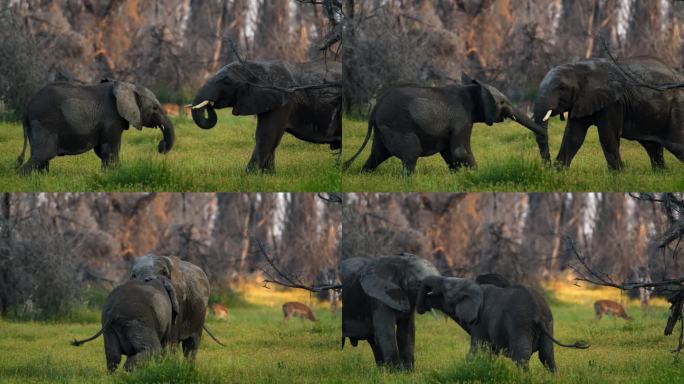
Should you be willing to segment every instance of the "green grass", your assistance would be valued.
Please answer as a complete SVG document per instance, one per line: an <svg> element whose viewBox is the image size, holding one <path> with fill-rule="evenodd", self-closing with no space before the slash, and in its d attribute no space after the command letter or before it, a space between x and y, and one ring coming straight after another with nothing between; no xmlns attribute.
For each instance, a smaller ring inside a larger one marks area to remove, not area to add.
<svg viewBox="0 0 684 384"><path fill-rule="evenodd" d="M417 316L416 369L413 373L396 373L375 367L370 349L365 342L353 349L349 343L340 351L340 317L333 318L329 311L321 309L316 311L321 321L315 324L294 319L287 325L282 325L282 314L278 305L269 306L257 305L229 309L229 320L224 322L209 317L208 326L228 347L221 347L207 337L203 338L196 365L187 364L174 353L152 361L131 373L126 373L121 369L110 377L106 373L102 338L78 348L68 345L72 339L88 337L100 328L98 322L76 323L0 322L0 383L78 382L83 383L195 382L264 383L436 383L444 382L577 383L679 383L684 374L684 362L675 360L670 351L676 344L676 337L663 337L663 331L667 312L665 307L652 308L649 313L644 313L635 305L627 308L628 313L636 318L632 323L619 319L593 320L593 306L565 302L561 305L553 305L556 338L568 342L582 339L592 344L589 350L578 350L555 347L558 373L553 376L544 370L535 354L531 360L529 372L521 371L505 358L492 358L483 354L470 363L465 361L468 345L467 335L455 323L427 315Z"/></svg>
<svg viewBox="0 0 684 384"><path fill-rule="evenodd" d="M684 165L666 150L665 160L667 169L661 172L653 171L645 150L635 141L621 140L621 155L625 165L624 172L612 172L608 170L595 127L590 128L584 144L567 170L558 170L542 163L533 134L524 127L508 120L490 127L483 124L476 124L473 129L472 148L478 165L477 169L450 172L439 154L418 159L416 174L408 178L403 176L401 162L395 157L389 159L371 173L361 173L361 168L370 154L372 140L349 170L343 174L343 191L498 191L679 191L684 190ZM367 130L367 121L345 118L343 132L344 160L349 159L361 146ZM552 159L559 150L565 123L556 118L550 122L549 137Z"/></svg>
<svg viewBox="0 0 684 384"><path fill-rule="evenodd" d="M255 144L254 138L256 122L255 117L236 117L225 111L220 111L218 125L212 130L201 130L189 118L181 117L173 119L176 130L176 142L174 148L166 156L157 153L157 144L162 139L161 131L154 129L145 129L141 132L134 129L124 132L119 167L104 171L100 168L100 161L93 151L81 155L59 157L50 161L50 171L46 174L37 173L28 177L19 176L14 170L15 160L21 150L23 141L21 125L17 123L0 123L0 190L5 191L169 191L335 191L341 189L341 180L339 168L328 146L306 143L286 133L276 152L276 172L269 174L246 174L245 169Z"/></svg>

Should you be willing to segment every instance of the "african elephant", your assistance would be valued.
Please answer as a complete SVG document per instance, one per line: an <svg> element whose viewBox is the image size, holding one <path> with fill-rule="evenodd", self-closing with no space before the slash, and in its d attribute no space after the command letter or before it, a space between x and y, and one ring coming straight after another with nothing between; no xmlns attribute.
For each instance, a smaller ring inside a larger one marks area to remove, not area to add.
<svg viewBox="0 0 684 384"><path fill-rule="evenodd" d="M367 134L361 147L354 156L343 165L344 170L348 168L364 149L370 138L373 127L375 132L371 154L361 170L371 172L392 155L400 158L407 174L413 173L418 158L439 153L451 170L457 170L462 166L475 167L476 162L471 149L471 135L474 122L483 122L490 126L496 122L501 122L506 118L511 118L531 130L538 135L544 131L521 112L496 88L471 79L464 73L461 84L442 87L399 86L384 92L373 109L369 118Z"/></svg>
<svg viewBox="0 0 684 384"><path fill-rule="evenodd" d="M568 112L568 117L560 149L556 161L557 166L568 167L583 143L588 129L592 124L597 126L601 146L609 168L613 170L620 170L624 167L619 152L620 138L638 141L648 153L653 169L665 167L663 155L664 147L684 163L684 90L676 89L660 91L636 85L609 59L590 59L562 65L552 68L541 82L534 106L534 121L544 129L543 135L536 135L542 160L550 161L548 142L548 118L559 114L563 120L563 113ZM655 85L684 81L684 77L658 59L651 57L633 57L619 61L623 70L637 80Z"/></svg>
<svg viewBox="0 0 684 384"><path fill-rule="evenodd" d="M329 62L291 63L279 61L236 61L224 67L205 83L198 92L191 107L193 120L202 129L212 129L217 123L216 109L231 107L233 115L239 116L250 115L257 115L256 144L252 156L247 166L247 171L264 170L273 171L275 167L275 151L285 131L304 141L320 144L329 144L332 150L341 150L341 90L335 86L327 86L326 83L339 82L341 78L341 64L337 62ZM295 91L291 88L318 84L318 86Z"/></svg>
<svg viewBox="0 0 684 384"><path fill-rule="evenodd" d="M148 254L137 259L132 269L131 279L136 280L147 280L151 278L163 277L169 280L173 286L178 298L179 307L177 319L173 330L175 342L182 342L182 346L185 357L194 359L198 350L203 328L217 343L222 344L207 330L204 325L210 291L208 278L201 268L191 263L181 260L174 256L160 256Z"/></svg>
<svg viewBox="0 0 684 384"><path fill-rule="evenodd" d="M104 344L108 371L112 373L116 370L121 360L121 355L126 355L125 369L130 370L141 360L151 355L161 351L163 347L174 344L173 325L178 313L179 305L174 287L166 278L158 278L145 281L131 280L117 287L109 294L102 312L101 322L102 326L99 332L87 339L73 341L72 345L79 346L104 334Z"/></svg>
<svg viewBox="0 0 684 384"><path fill-rule="evenodd" d="M475 353L479 345L485 344L494 353L506 352L507 356L521 366L526 367L533 352L539 351L539 359L551 372L556 370L553 349L553 342L564 347L581 348L588 348L587 343L577 342L572 345L562 344L553 338L553 319L549 306L541 295L532 289L519 285L511 285L505 279L498 277L489 281L495 284L480 284L471 280L451 277L431 276L423 280L418 294L416 307L417 313L423 313L430 309L438 309L445 313L463 328L471 337L469 359Z"/></svg>
<svg viewBox="0 0 684 384"><path fill-rule="evenodd" d="M46 86L36 93L29 101L23 116L24 146L16 162L22 173L27 174L35 170L49 170L49 161L57 156L81 154L93 149L101 160L103 169L118 162L122 133L131 125L140 130L144 127L160 127L163 137L158 146L158 151L164 154L172 149L174 142L174 128L155 96L149 89L126 82L105 80L97 85L83 85L63 83L57 83ZM23 164L28 140L31 146L31 155L29 161Z"/></svg>
<svg viewBox="0 0 684 384"><path fill-rule="evenodd" d="M377 365L388 365L393 368L414 369L414 341L415 335L414 314L415 302L420 284L425 277L439 275L437 269L429 262L415 255L405 254L375 258L352 258L342 261L340 268L342 288L342 348L347 337L352 345L357 346L359 340L366 340L370 345Z"/></svg>

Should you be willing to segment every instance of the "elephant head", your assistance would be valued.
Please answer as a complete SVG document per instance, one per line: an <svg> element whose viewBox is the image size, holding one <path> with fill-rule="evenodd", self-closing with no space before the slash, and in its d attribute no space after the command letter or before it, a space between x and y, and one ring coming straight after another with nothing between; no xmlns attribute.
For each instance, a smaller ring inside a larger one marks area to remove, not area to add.
<svg viewBox="0 0 684 384"><path fill-rule="evenodd" d="M680 291L671 296L668 300L671 304L670 312L668 318L664 333L667 336L671 335L674 327L677 322L682 316L682 308L684 304L684 290L680 290Z"/></svg>
<svg viewBox="0 0 684 384"><path fill-rule="evenodd" d="M421 314L432 308L438 309L447 314L458 323L466 327L477 322L479 318L479 314L484 302L484 293L480 285L471 280L459 278L449 277L431 276L423 280L418 294L416 308L417 312Z"/></svg>
<svg viewBox="0 0 684 384"><path fill-rule="evenodd" d="M287 102L286 93L275 88L274 85L282 85L292 82L292 75L289 69L282 63L251 62L243 61L241 62L234 62L222 68L201 87L196 96L191 107L193 120L200 128L211 129L216 125L217 119L215 109L231 107L233 115L256 115L267 112L282 106Z"/></svg>
<svg viewBox="0 0 684 384"><path fill-rule="evenodd" d="M187 283L183 274L178 265L178 260L171 257L148 254L139 258L135 263L132 269L131 278L132 280L150 281L158 278L164 281L170 281L173 287L174 293L180 302L184 302L186 298L187 287Z"/></svg>
<svg viewBox="0 0 684 384"><path fill-rule="evenodd" d="M161 104L150 90L144 87L124 82L117 82L113 88L113 93L116 100L116 107L121 117L127 121L131 125L140 130L144 127L159 127L164 135L158 146L158 151L164 154L168 152L172 149L174 142L174 129L170 120L162 108Z"/></svg>
<svg viewBox="0 0 684 384"><path fill-rule="evenodd" d="M514 105L504 94L494 87L471 78L464 73L461 80L463 84L473 84L478 86L478 103L481 109L482 122L490 126L496 123L501 122L508 118L512 119L521 125L529 129L537 135L543 133L543 129L523 113L517 109Z"/></svg>
<svg viewBox="0 0 684 384"><path fill-rule="evenodd" d="M543 134L536 136L542 158L545 162L550 160L548 145L548 121L550 117L560 115L561 120L564 120L564 113L569 112L569 118L577 119L589 116L617 101L621 96L621 90L622 84L614 74L612 65L606 61L585 61L557 66L549 71L540 84L533 108L533 116L534 122L543 128Z"/></svg>

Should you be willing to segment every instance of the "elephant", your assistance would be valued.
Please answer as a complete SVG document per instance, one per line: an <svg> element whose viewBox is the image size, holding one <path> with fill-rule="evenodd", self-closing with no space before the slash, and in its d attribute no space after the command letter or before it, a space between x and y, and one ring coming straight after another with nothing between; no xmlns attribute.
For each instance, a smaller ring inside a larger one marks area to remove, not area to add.
<svg viewBox="0 0 684 384"><path fill-rule="evenodd" d="M37 92L28 102L22 119L24 138L23 149L15 164L22 174L28 174L35 170L49 171L49 160L57 156L76 155L94 149L104 169L118 163L122 133L131 125L140 130L144 127L159 127L164 135L158 146L159 153L166 154L172 149L174 142L174 128L154 94L147 88L126 82L103 80L100 84L84 85L68 83L54 83L46 86ZM24 164L27 140L31 147L30 159Z"/></svg>
<svg viewBox="0 0 684 384"><path fill-rule="evenodd" d="M326 62L292 63L280 61L247 61L239 60L223 67L199 89L191 107L192 118L199 127L205 129L212 129L217 123L216 109L231 107L233 116L257 115L256 143L252 156L246 168L247 172L258 171L275 171L275 151L286 131L302 141L320 144L328 144L332 150L341 150L341 109L342 101L341 90L334 83L341 80L341 64L337 62Z"/></svg>
<svg viewBox="0 0 684 384"><path fill-rule="evenodd" d="M138 363L145 358L162 351L163 347L173 344L173 326L179 310L179 305L175 289L166 278L152 278L145 281L130 280L115 288L108 296L102 312L101 322L102 326L98 333L88 339L72 341L72 345L79 346L104 334L104 344L108 371L112 373L118 368L122 354L127 356L124 368L129 371Z"/></svg>
<svg viewBox="0 0 684 384"><path fill-rule="evenodd" d="M468 357L471 358L479 346L485 344L494 354L503 352L520 366L526 368L532 354L538 350L540 360L545 367L552 372L556 370L553 347L554 343L560 346L583 349L589 346L582 341L571 345L561 343L553 338L553 320L551 310L542 296L535 291L526 287L509 283L501 277L489 280L495 284L482 284L463 278L436 276L429 276L422 281L417 299L416 310L420 315L430 309L439 309L450 317L472 337Z"/></svg>
<svg viewBox="0 0 684 384"><path fill-rule="evenodd" d="M181 260L174 256L160 256L152 254L147 254L137 259L133 265L131 279L145 281L151 278L161 277L169 280L175 291L178 298L178 314L173 331L174 335L173 340L182 343L183 352L185 357L194 360L198 350L203 329L218 343L223 345L204 325L210 291L208 278L202 269L192 263Z"/></svg>
<svg viewBox="0 0 684 384"><path fill-rule="evenodd" d="M638 141L648 153L653 169L665 168L663 149L667 149L684 163L684 90L672 89L661 91L637 85L622 72L628 73L641 81L656 85L666 83L684 82L684 77L655 57L638 56L620 60L621 69L610 59L589 59L554 67L548 72L540 84L534 107L534 121L543 127L544 134L536 136L541 157L546 163L550 161L548 142L548 119L553 116L569 113L556 163L559 168L567 168L582 145L589 127L593 125L597 126L601 147L610 170L622 170L624 166L619 152L620 138Z"/></svg>
<svg viewBox="0 0 684 384"><path fill-rule="evenodd" d="M461 84L455 84L442 87L426 87L407 85L390 88L380 96L370 115L366 137L360 149L343 165L343 169L348 169L366 146L374 128L375 135L370 156L363 167L362 171L373 171L388 158L395 156L401 159L405 174L413 174L418 158L439 153L452 171L459 170L462 166L475 167L476 162L471 149L471 135L474 122L483 122L490 126L496 122L501 122L506 118L511 118L538 135L544 130L521 112L497 89L463 74Z"/></svg>
<svg viewBox="0 0 684 384"><path fill-rule="evenodd" d="M342 349L348 337L353 347L357 346L359 340L366 340L370 345L377 365L397 369L412 370L414 366L414 351L415 335L414 312L415 302L420 284L425 277L439 275L438 270L428 261L415 255L405 253L400 255L379 257L374 259L357 257L347 259L341 262L340 271L342 290Z"/></svg>

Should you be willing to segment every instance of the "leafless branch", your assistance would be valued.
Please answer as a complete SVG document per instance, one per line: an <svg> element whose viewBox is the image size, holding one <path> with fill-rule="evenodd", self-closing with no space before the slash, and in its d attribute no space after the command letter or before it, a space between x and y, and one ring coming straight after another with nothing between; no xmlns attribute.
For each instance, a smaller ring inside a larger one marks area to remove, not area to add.
<svg viewBox="0 0 684 384"><path fill-rule="evenodd" d="M332 289L338 290L343 287L339 284L313 286L304 284L298 276L293 276L280 269L276 261L267 251L262 241L256 240L260 252L266 261L266 262L275 273L273 274L263 268L260 268L263 273L268 277L263 280L264 288L269 288L267 284L275 284L291 288L302 289L312 292L320 292Z"/></svg>

